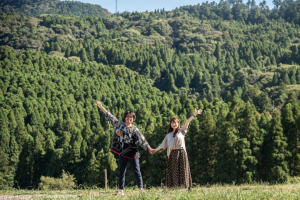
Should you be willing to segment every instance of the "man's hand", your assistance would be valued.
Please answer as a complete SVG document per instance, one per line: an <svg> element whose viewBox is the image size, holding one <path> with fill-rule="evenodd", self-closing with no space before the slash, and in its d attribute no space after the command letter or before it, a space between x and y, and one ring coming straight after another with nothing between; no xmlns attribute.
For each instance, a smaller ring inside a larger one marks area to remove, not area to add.
<svg viewBox="0 0 300 200"><path fill-rule="evenodd" d="M155 149L151 149L153 150L149 153L151 154L155 154L156 152L156 150Z"/></svg>
<svg viewBox="0 0 300 200"><path fill-rule="evenodd" d="M155 152L154 148L153 150L150 146L148 146L148 150L150 154L154 154Z"/></svg>
<svg viewBox="0 0 300 200"><path fill-rule="evenodd" d="M123 133L119 130L115 133L118 135L122 137L123 137Z"/></svg>

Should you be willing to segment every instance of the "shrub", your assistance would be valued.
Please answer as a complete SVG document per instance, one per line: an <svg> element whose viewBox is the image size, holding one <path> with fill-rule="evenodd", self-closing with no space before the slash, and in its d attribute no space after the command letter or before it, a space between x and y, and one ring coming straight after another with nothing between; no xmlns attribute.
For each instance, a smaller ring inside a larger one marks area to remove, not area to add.
<svg viewBox="0 0 300 200"><path fill-rule="evenodd" d="M295 184L299 184L300 182L300 177L299 176L295 176L293 177L288 177L287 182L288 183Z"/></svg>
<svg viewBox="0 0 300 200"><path fill-rule="evenodd" d="M39 187L37 188L44 190L61 190L70 189L74 189L78 187L76 183L76 177L75 179L74 175L70 175L69 172L65 172L64 169L61 176L61 178L57 178L49 177L42 176L40 180Z"/></svg>
<svg viewBox="0 0 300 200"><path fill-rule="evenodd" d="M79 57L74 56L70 56L69 58L68 56L68 60L70 60L72 62L80 63L81 61Z"/></svg>

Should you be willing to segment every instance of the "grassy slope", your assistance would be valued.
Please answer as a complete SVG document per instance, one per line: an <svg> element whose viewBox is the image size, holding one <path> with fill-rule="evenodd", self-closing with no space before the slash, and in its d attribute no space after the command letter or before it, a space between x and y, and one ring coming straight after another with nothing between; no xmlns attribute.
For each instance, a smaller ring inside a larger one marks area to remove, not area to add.
<svg viewBox="0 0 300 200"><path fill-rule="evenodd" d="M144 194L140 194L137 188L134 187L126 188L125 195L122 199L174 199L172 200L179 199L300 199L300 184L294 184L272 185L264 184L250 185L246 184L241 186L229 185L221 186L217 185L207 186L197 186L193 188L193 192L190 193L185 189L170 190L163 187L152 188L147 190ZM107 190L103 189L88 189L78 190L56 191L45 191L23 190L4 190L0 191L0 197L8 198L10 197L15 198L26 197L28 198L43 199L47 198L52 199L62 198L75 199L79 197L86 199L120 199L120 197L114 195L115 188L111 188Z"/></svg>

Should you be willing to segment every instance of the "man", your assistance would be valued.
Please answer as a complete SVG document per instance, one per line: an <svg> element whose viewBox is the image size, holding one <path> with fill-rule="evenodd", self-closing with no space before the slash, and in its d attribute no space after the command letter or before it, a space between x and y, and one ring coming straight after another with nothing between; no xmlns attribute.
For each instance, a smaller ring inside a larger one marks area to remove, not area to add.
<svg viewBox="0 0 300 200"><path fill-rule="evenodd" d="M153 149L151 148L146 140L137 127L131 123L136 120L136 114L132 111L127 111L125 114L125 122L120 121L109 112L102 106L101 102L97 101L97 105L105 114L105 119L109 121L112 125L114 129L114 134L112 143L111 147L111 151L119 155L119 190L115 192L118 195L124 195L125 175L127 167L127 162L129 162L134 173L137 182L138 188L139 186L141 192L144 192L143 188L143 184L142 177L140 170L139 159L140 155L138 151L138 148L135 143L137 142L143 149L147 150L151 153Z"/></svg>

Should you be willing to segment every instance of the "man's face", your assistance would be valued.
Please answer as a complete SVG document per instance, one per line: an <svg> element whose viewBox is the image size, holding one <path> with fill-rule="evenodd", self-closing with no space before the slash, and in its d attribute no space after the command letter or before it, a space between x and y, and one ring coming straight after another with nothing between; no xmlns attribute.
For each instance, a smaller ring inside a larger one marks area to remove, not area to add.
<svg viewBox="0 0 300 200"><path fill-rule="evenodd" d="M133 116L129 115L127 115L125 119L125 122L129 124L131 124L134 120Z"/></svg>

